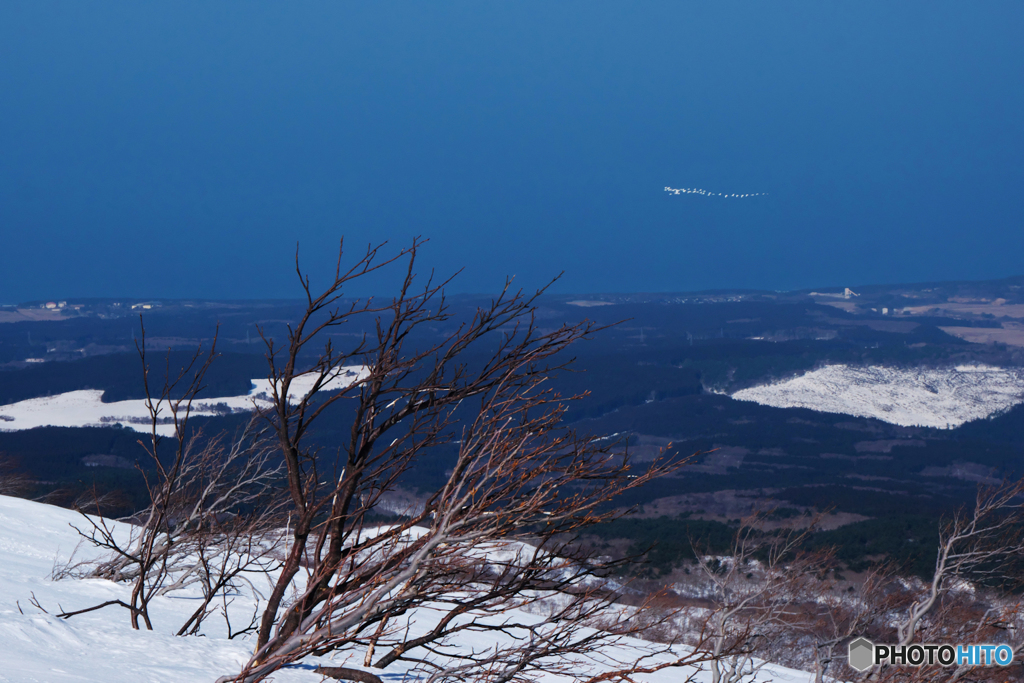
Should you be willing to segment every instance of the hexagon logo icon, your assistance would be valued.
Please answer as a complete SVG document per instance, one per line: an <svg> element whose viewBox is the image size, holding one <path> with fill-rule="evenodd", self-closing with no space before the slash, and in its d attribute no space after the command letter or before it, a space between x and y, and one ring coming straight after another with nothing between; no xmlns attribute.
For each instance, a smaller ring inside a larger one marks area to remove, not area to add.
<svg viewBox="0 0 1024 683"><path fill-rule="evenodd" d="M848 650L848 661L850 666L858 672L863 672L870 668L873 664L874 645L865 638L860 637L849 643Z"/></svg>

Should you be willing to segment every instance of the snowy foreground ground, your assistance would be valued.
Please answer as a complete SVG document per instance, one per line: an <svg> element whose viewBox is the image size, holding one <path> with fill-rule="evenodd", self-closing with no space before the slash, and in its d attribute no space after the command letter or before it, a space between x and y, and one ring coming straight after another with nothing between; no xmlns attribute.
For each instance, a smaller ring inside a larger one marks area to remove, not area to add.
<svg viewBox="0 0 1024 683"><path fill-rule="evenodd" d="M968 421L984 418L1024 402L1024 371L990 366L964 366L940 369L916 368L902 369L879 366L857 367L842 365L831 365L785 381L748 388L732 394L732 398L782 408L800 407L819 411L874 418L897 425L954 428Z"/></svg>
<svg viewBox="0 0 1024 683"><path fill-rule="evenodd" d="M132 631L123 608L112 607L64 621L42 612L30 604L33 595L49 612L81 608L115 598L128 599L125 587L101 580L49 579L55 559L66 560L80 540L71 524L81 525L81 518L74 512L24 500L0 496L0 683L197 683L214 681L218 676L237 671L249 656L252 640L225 638L222 622L211 621L204 637L175 637L171 632L195 606L189 593L161 600L155 609L155 632ZM758 680L780 683L806 683L812 679L808 673L767 666L758 673ZM311 663L276 673L273 678L280 683L312 683L323 680ZM684 680L693 670L666 670L637 680L661 683ZM237 622L247 623L254 604L240 596L235 605ZM417 678L400 668L383 673L384 681L411 681ZM425 609L416 615L417 629L430 626L431 614ZM487 644L480 636L459 645L479 648ZM354 665L340 657L336 660L324 659L322 664ZM695 677L701 683L711 680L707 671ZM519 619L531 619L530 615L518 614Z"/></svg>

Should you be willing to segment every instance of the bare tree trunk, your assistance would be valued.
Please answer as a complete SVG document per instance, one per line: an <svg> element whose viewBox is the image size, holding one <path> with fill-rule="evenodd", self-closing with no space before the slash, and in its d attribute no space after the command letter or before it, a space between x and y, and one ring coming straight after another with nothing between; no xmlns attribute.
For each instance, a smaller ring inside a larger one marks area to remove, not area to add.
<svg viewBox="0 0 1024 683"><path fill-rule="evenodd" d="M369 672L360 670L342 667L317 667L314 672L337 680L355 681L359 683L383 683L379 677Z"/></svg>

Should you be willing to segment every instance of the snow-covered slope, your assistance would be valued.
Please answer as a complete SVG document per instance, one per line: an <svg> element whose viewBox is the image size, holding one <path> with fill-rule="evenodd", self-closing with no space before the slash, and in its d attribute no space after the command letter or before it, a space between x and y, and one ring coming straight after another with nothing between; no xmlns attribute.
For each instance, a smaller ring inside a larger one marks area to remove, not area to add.
<svg viewBox="0 0 1024 683"><path fill-rule="evenodd" d="M940 369L901 369L879 366L855 367L844 365L831 365L785 381L745 389L732 394L732 398L781 408L798 407L827 412L874 418L902 426L955 427L969 421L987 417L1024 401L1024 371L990 366L964 366Z"/></svg>
<svg viewBox="0 0 1024 683"><path fill-rule="evenodd" d="M109 403L102 403L102 390L79 390L52 396L30 399L0 407L0 431L14 431L46 426L79 427L123 425L141 432L149 432L151 428L150 414L144 400L128 400ZM265 407L272 388L268 379L254 379L250 393L241 396L198 399L193 405L192 415L209 416L218 414L226 408L231 411L248 411L257 406ZM360 367L342 367L324 386L323 391L339 390L366 376L366 368ZM296 378L290 387L289 396L294 400L311 391L316 375L308 374ZM165 435L173 434L173 424L158 425L158 431ZM161 413L163 417L170 417L170 409L165 405Z"/></svg>
<svg viewBox="0 0 1024 683"><path fill-rule="evenodd" d="M237 669L248 656L248 646L242 642L213 638L178 638L168 633L171 619L188 611L190 599L162 600L158 621L168 622L163 632L132 631L122 609L110 608L64 621L44 613L30 603L34 594L40 605L52 612L59 605L65 609L82 608L114 598L126 598L125 587L101 580L67 580L56 582L49 579L55 558L67 559L80 540L71 524L82 525L83 519L73 512L33 502L0 496L0 679L3 683L154 682L213 681L213 672ZM285 672L279 680L296 682L319 680L309 673Z"/></svg>
<svg viewBox="0 0 1024 683"><path fill-rule="evenodd" d="M55 582L49 579L55 558L66 560L80 540L71 524L81 525L82 518L74 512L0 495L0 683L201 683L238 670L251 653L252 639L227 639L220 624L212 620L203 637L174 637L171 630L194 609L194 596L186 591L173 597L159 598L153 606L155 632L131 630L124 611L115 606L62 621L30 604L33 594L41 606L52 611L59 605L67 610L90 606L114 598L127 599L127 587L107 581L67 579ZM810 674L769 665L760 671L757 680L781 683L810 683ZM315 683L322 680L311 663L273 674L278 683ZM496 634L479 633L466 635L457 645L481 651L493 646ZM668 670L635 679L652 683L669 683L685 679L693 671ZM412 618L412 636L436 623L430 609L420 609ZM252 596L239 595L235 603L237 622L247 623L253 608ZM390 666L383 677L387 681L415 681L417 677L399 666L393 672ZM322 659L321 664L351 666L359 662L339 660ZM610 657L630 658L630 649L607 652ZM513 613L514 620L526 623L535 617L525 613ZM704 671L695 676L696 683L708 683L710 676ZM549 680L568 683L569 678L562 677Z"/></svg>

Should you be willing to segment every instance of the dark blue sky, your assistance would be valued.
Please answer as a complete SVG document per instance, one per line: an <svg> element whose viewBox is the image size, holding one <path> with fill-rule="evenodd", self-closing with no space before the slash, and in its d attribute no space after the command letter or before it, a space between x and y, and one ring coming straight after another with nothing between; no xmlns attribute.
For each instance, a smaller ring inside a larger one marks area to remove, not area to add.
<svg viewBox="0 0 1024 683"><path fill-rule="evenodd" d="M656 291L738 287L776 289L942 279L983 279L1024 273L1024 3L1014 2L563 2L256 2L90 3L11 0L0 4L0 303L52 297L135 296L230 298L287 297L297 294L290 263L297 240L313 273L325 273L341 234L354 245L386 239L402 245L417 233L433 238L422 261L446 273L465 266L455 290L492 292L509 273L532 286L565 269L560 291ZM667 195L664 186L769 195L739 200Z"/></svg>

